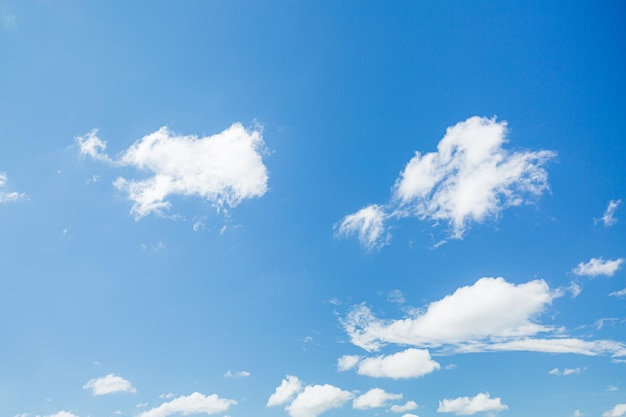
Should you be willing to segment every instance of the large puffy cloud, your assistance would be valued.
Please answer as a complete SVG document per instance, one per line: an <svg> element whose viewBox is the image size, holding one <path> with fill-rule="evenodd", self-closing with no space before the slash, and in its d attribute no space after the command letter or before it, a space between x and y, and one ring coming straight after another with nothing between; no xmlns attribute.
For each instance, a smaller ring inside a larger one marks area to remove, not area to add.
<svg viewBox="0 0 626 417"><path fill-rule="evenodd" d="M593 258L586 263L580 262L572 271L575 275L595 277L601 275L612 276L620 268L624 261L624 259L620 258L613 260L605 260L601 257L599 258Z"/></svg>
<svg viewBox="0 0 626 417"><path fill-rule="evenodd" d="M102 395L120 392L136 393L136 390L128 380L114 374L109 374L103 377L89 380L87 383L83 385L83 389L87 390L91 390L93 395Z"/></svg>
<svg viewBox="0 0 626 417"><path fill-rule="evenodd" d="M552 291L543 279L515 285L500 278L481 278L472 285L459 288L454 292L437 301L430 303L426 308L409 312L405 318L394 320L385 320L375 317L369 308L363 304L356 307L341 321L353 344L369 351L376 351L386 344L406 345L420 347L437 348L440 353L459 353L497 351L529 351L553 353L573 353L587 355L611 355L615 357L626 356L626 344L610 340L586 340L570 337L564 334L563 329L537 323L537 318L556 297L562 295L564 291ZM338 370L346 370L366 363L357 356L349 355L341 358L338 363ZM547 335L539 338L540 333Z"/></svg>
<svg viewBox="0 0 626 417"><path fill-rule="evenodd" d="M440 365L432 359L428 350L411 348L404 351L389 355L381 355L362 359L357 356L345 356L339 359L338 364L339 371L347 370L356 366L358 374L373 377L384 377L396 379L419 377L440 369Z"/></svg>
<svg viewBox="0 0 626 417"><path fill-rule="evenodd" d="M388 393L382 389L378 388L374 388L359 396L353 400L353 408L362 410L385 407L388 401L401 399L403 395L399 394Z"/></svg>
<svg viewBox="0 0 626 417"><path fill-rule="evenodd" d="M354 344L368 350L377 350L382 344L389 343L420 346L437 346L493 337L506 337L530 335L550 329L530 321L534 316L543 311L556 295L543 280L536 280L517 285L509 283L502 278L481 278L474 285L462 287L438 301L432 302L423 313L400 320L385 321L375 318L369 309L364 304L354 309L343 322L345 328Z"/></svg>
<svg viewBox="0 0 626 417"><path fill-rule="evenodd" d="M471 415L480 412L495 412L508 409L508 405L503 405L500 398L490 398L490 393L480 393L473 397L460 397L453 399L445 399L439 402L438 412L443 413L451 412L457 415Z"/></svg>
<svg viewBox="0 0 626 417"><path fill-rule="evenodd" d="M619 417L626 416L626 404L616 404L614 408L610 410L603 413L603 417Z"/></svg>
<svg viewBox="0 0 626 417"><path fill-rule="evenodd" d="M7 202L15 201L25 197L26 194L13 191L5 191L8 178L6 174L0 171L0 204Z"/></svg>
<svg viewBox="0 0 626 417"><path fill-rule="evenodd" d="M452 237L460 239L471 222L482 222L489 217L496 217L506 208L531 202L548 189L548 175L543 165L557 154L551 151L526 151L514 152L506 150L502 147L506 140L507 128L506 123L482 117L472 117L449 128L437 147L437 151L424 154L417 152L402 171L393 188L393 199L385 206L370 206L344 218L338 227L341 235L357 234L362 244L369 248L382 246L389 241L389 234L384 230L381 218L414 216L423 220L448 223ZM368 227L364 210L370 210L377 207L376 227Z"/></svg>
<svg viewBox="0 0 626 417"><path fill-rule="evenodd" d="M224 412L229 409L231 405L238 404L235 400L221 398L215 394L206 396L198 392L195 392L187 396L181 396L142 413L138 417L165 417L179 413L183 415L190 415L203 414L210 415Z"/></svg>
<svg viewBox="0 0 626 417"><path fill-rule="evenodd" d="M302 391L302 383L298 377L290 375L288 375L283 380L280 386L276 388L275 393L270 396L266 405L267 407L274 406L282 405L288 402L298 393Z"/></svg>
<svg viewBox="0 0 626 417"><path fill-rule="evenodd" d="M264 144L260 129L246 130L241 124L237 123L215 135L203 137L178 135L163 127L137 141L116 160L110 159L104 152L107 144L99 138L94 131L76 139L82 155L105 161L109 161L118 166L127 166L148 173L148 178L138 179L129 179L120 177L113 183L117 188L126 192L133 204L131 213L138 219L152 213L163 214L172 204L167 200L171 196L196 196L206 199L219 209L228 209L236 206L244 200L263 196L267 190L268 173L262 159Z"/></svg>
<svg viewBox="0 0 626 417"><path fill-rule="evenodd" d="M317 385L307 386L293 401L286 409L289 413L291 417L316 417L325 412L334 408L340 408L348 401L353 398L353 394L331 385L326 384L324 385Z"/></svg>

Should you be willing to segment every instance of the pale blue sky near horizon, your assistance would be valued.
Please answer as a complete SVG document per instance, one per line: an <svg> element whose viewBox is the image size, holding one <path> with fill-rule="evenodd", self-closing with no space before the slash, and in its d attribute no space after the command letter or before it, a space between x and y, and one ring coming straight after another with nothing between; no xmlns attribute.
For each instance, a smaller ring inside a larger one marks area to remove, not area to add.
<svg viewBox="0 0 626 417"><path fill-rule="evenodd" d="M0 0L0 353L0 416L17 417L289 416L293 417L487 415L509 416L626 417L626 291L626 207L626 142L621 124L626 110L626 51L622 1L554 3L372 1L318 2L251 1L135 2Z"/></svg>

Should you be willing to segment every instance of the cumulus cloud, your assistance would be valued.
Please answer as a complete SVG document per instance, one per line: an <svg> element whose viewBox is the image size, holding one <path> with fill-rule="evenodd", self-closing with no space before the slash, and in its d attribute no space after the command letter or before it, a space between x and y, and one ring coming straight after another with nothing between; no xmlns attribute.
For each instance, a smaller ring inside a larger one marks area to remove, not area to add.
<svg viewBox="0 0 626 417"><path fill-rule="evenodd" d="M620 258L613 260L605 260L601 257L599 258L592 258L589 262L585 263L581 262L572 271L575 275L595 277L601 275L612 276L619 269L624 261L624 259Z"/></svg>
<svg viewBox="0 0 626 417"><path fill-rule="evenodd" d="M438 412L443 413L454 413L457 415L471 415L480 412L496 412L508 409L508 405L503 405L500 398L490 398L490 393L480 393L473 397L460 397L453 399L445 399L439 402Z"/></svg>
<svg viewBox="0 0 626 417"><path fill-rule="evenodd" d="M339 235L357 234L362 244L367 248L380 247L389 241L390 235L385 231L383 219L409 216L436 223L444 222L449 226L451 238L461 238L470 224L483 222L487 219L497 217L506 208L532 202L548 189L548 175L543 166L557 155L551 151L509 151L502 147L506 141L507 122L497 122L494 118L472 117L448 128L436 151L424 154L417 152L402 171L393 188L393 195L389 204L370 206L344 218L339 227Z"/></svg>
<svg viewBox="0 0 626 417"><path fill-rule="evenodd" d="M353 394L328 384L323 385L317 385L307 386L293 401L286 409L289 413L291 417L316 417L329 410L342 407L348 401L353 398Z"/></svg>
<svg viewBox="0 0 626 417"><path fill-rule="evenodd" d="M275 393L270 396L266 405L267 407L283 405L290 401L296 394L302 391L302 383L298 377L294 376L288 375L283 380L280 386L276 388Z"/></svg>
<svg viewBox="0 0 626 417"><path fill-rule="evenodd" d="M8 179L7 175L0 171L0 204L15 201L25 197L25 194L13 191L7 191L6 186Z"/></svg>
<svg viewBox="0 0 626 417"><path fill-rule="evenodd" d="M616 404L614 408L610 410L603 413L603 417L619 417L626 416L626 404Z"/></svg>
<svg viewBox="0 0 626 417"><path fill-rule="evenodd" d="M413 317L397 320L386 321L375 318L367 306L361 305L354 309L342 323L351 339L352 343L367 350L377 350L385 343L420 346L438 346L446 344L452 344L493 337L497 338L530 335L550 329L532 322L532 318L544 310L556 295L542 279L518 285L506 282L503 278L481 278L474 285L462 287L438 301L433 302L422 312Z"/></svg>
<svg viewBox="0 0 626 417"><path fill-rule="evenodd" d="M378 388L374 388L359 396L353 400L353 408L362 410L385 407L388 401L401 399L403 395L399 394L388 393L382 389Z"/></svg>
<svg viewBox="0 0 626 417"><path fill-rule="evenodd" d="M120 392L136 393L136 390L128 380L114 374L109 374L103 377L89 380L83 387L84 390L91 390L93 395L102 395Z"/></svg>
<svg viewBox="0 0 626 417"><path fill-rule="evenodd" d="M594 219L594 224L603 223L605 227L613 226L618 220L614 217L614 213L621 204L623 200L611 200L609 203L607 208L604 213L602 217L598 219Z"/></svg>
<svg viewBox="0 0 626 417"><path fill-rule="evenodd" d="M97 131L93 130L83 137L76 138L81 154L98 160L110 162L116 166L134 168L139 171L148 174L148 178L132 179L118 177L114 183L115 187L126 192L132 203L131 213L137 220L149 214L161 215L172 206L168 198L172 196L191 196L203 198L208 201L219 210L233 208L245 200L263 196L267 190L268 173L261 157L265 151L261 129L246 130L240 123L236 123L219 133L211 136L199 137L195 135L178 135L163 127L139 140L121 154L118 159L112 160L105 152L107 143L97 137Z"/></svg>
<svg viewBox="0 0 626 417"><path fill-rule="evenodd" d="M225 412L233 405L238 403L234 400L221 398L215 394L206 396L198 392L195 392L187 396L181 396L168 402L163 403L159 406L141 413L138 417L165 417L179 413L183 415L190 415L203 414L210 415Z"/></svg>
<svg viewBox="0 0 626 417"><path fill-rule="evenodd" d="M396 413L402 413L402 412L414 410L418 408L418 404L416 402L412 401L407 401L407 403L403 405L392 405L389 410L390 411Z"/></svg>
<svg viewBox="0 0 626 417"><path fill-rule="evenodd" d="M410 349L389 355L382 355L361 359L363 358L352 356L345 356L339 359L337 368L341 371L357 367L357 373L361 375L380 378L384 377L396 379L411 378L419 377L440 369L440 364L436 362L432 359L428 350L409 348Z"/></svg>
<svg viewBox="0 0 626 417"><path fill-rule="evenodd" d="M241 371L233 372L229 370L225 373L224 377L227 378L241 378L248 377L250 376L250 372L246 371Z"/></svg>
<svg viewBox="0 0 626 417"><path fill-rule="evenodd" d="M391 236L385 229L384 221L387 216L380 205L370 205L353 214L347 216L337 225L335 225L335 235L338 237L344 237L352 235L356 235L361 245L369 250L378 249L388 244Z"/></svg>

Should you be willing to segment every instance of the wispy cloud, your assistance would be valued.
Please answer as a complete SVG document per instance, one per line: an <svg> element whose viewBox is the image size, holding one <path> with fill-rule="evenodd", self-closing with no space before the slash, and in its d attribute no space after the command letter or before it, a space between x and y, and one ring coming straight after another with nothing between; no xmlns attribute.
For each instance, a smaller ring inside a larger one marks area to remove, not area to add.
<svg viewBox="0 0 626 417"><path fill-rule="evenodd" d="M601 275L612 276L619 269L624 261L624 259L620 258L613 260L605 260L601 257L599 258L593 258L586 263L580 262L572 271L575 275L595 277Z"/></svg>
<svg viewBox="0 0 626 417"><path fill-rule="evenodd" d="M189 415L204 414L209 415L221 413L226 411L233 405L238 404L235 400L220 398L217 394L208 395L204 395L198 392L195 392L187 396L181 396L170 401L163 403L159 406L151 409L140 414L139 417L166 417L175 414Z"/></svg>
<svg viewBox="0 0 626 417"><path fill-rule="evenodd" d="M594 224L602 223L605 227L609 227L617 223L617 218L614 217L614 214L618 207L621 205L622 201L621 199L617 200L610 200L608 206L601 218L594 219Z"/></svg>
<svg viewBox="0 0 626 417"><path fill-rule="evenodd" d="M136 390L128 380L114 374L109 374L103 377L89 380L83 387L84 390L91 390L93 395L102 395L120 392L136 393Z"/></svg>
<svg viewBox="0 0 626 417"><path fill-rule="evenodd" d="M411 348L394 354L363 358L356 356L344 356L338 360L338 370L345 371L356 367L357 373L361 375L379 378L383 377L395 379L414 378L419 377L440 369L440 364L432 359L428 350Z"/></svg>
<svg viewBox="0 0 626 417"><path fill-rule="evenodd" d="M26 194L13 191L6 191L8 178L6 174L0 171L0 204L3 203L15 201L24 198Z"/></svg>
<svg viewBox="0 0 626 417"><path fill-rule="evenodd" d="M611 296L617 297L619 298L626 297L626 288L623 289L618 291L612 292L608 295Z"/></svg>
<svg viewBox="0 0 626 417"><path fill-rule="evenodd" d="M238 122L227 129L215 135L203 137L192 135L178 135L164 127L140 139L113 161L105 152L107 143L99 138L96 129L76 139L81 155L122 167L130 167L149 174L148 178L139 179L117 178L114 184L116 188L127 193L132 203L131 214L137 219L152 214L162 215L170 208L171 204L168 198L175 195L200 197L208 201L218 210L227 210L236 206L245 200L263 196L267 190L268 173L263 161L265 150L261 128L247 130Z"/></svg>
<svg viewBox="0 0 626 417"><path fill-rule="evenodd" d="M580 374L581 372L581 368L566 368L562 370L562 371L557 368L555 368L547 372L551 375L561 375L565 376L572 375Z"/></svg>
<svg viewBox="0 0 626 417"><path fill-rule="evenodd" d="M338 236L356 235L363 246L369 249L382 247L390 241L390 235L386 230L384 222L393 217L414 217L436 223L443 222L448 224L450 237L460 239L471 224L483 222L487 219L497 217L506 208L532 202L548 189L548 175L543 166L557 155L551 151L528 151L512 152L501 147L506 141L507 127L506 123L483 117L472 117L449 128L437 147L437 151L423 154L418 151L404 168L394 186L392 199L385 205L371 205L345 217L336 228Z"/></svg>
<svg viewBox="0 0 626 417"><path fill-rule="evenodd" d="M225 373L224 377L227 378L243 378L248 377L250 376L250 372L246 371L239 371L233 372L229 370Z"/></svg>
<svg viewBox="0 0 626 417"><path fill-rule="evenodd" d="M490 393L480 393L473 397L460 397L452 399L445 399L439 402L439 406L436 412L445 413L453 413L457 415L472 415L479 412L496 412L508 409L508 406L502 403L500 398L490 398Z"/></svg>

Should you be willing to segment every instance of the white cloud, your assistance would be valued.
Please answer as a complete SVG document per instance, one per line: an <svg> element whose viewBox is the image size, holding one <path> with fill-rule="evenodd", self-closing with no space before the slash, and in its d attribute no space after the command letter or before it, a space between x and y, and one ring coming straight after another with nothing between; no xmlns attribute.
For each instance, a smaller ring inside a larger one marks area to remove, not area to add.
<svg viewBox="0 0 626 417"><path fill-rule="evenodd" d="M405 414L401 417L420 417L414 414L406 413L408 414Z"/></svg>
<svg viewBox="0 0 626 417"><path fill-rule="evenodd" d="M334 408L340 408L348 401L353 398L352 393L340 389L331 385L319 385L307 386L293 401L286 409L289 413L291 417L316 417L325 412Z"/></svg>
<svg viewBox="0 0 626 417"><path fill-rule="evenodd" d="M225 374L224 377L227 378L241 378L248 377L250 376L250 372L246 371L231 372L229 369Z"/></svg>
<svg viewBox="0 0 626 417"><path fill-rule="evenodd" d="M569 375L580 374L581 370L581 368L564 368L562 372L557 368L555 368L550 371L549 370L549 374L554 375L560 375L567 376Z"/></svg>
<svg viewBox="0 0 626 417"><path fill-rule="evenodd" d="M550 353L571 353L589 356L606 355L611 355L614 357L619 357L626 356L626 346L622 343L610 340L594 340L590 341L574 338L562 338L545 339L537 338L524 338L501 342L482 343L478 342L467 343L461 346L457 346L455 350L457 353L511 351L526 351Z"/></svg>
<svg viewBox="0 0 626 417"><path fill-rule="evenodd" d="M66 411L59 411L59 412L46 416L49 417L78 417L78 416L70 412Z"/></svg>
<svg viewBox="0 0 626 417"><path fill-rule="evenodd" d="M579 410L575 410L573 414L573 417L582 417L584 414Z"/></svg>
<svg viewBox="0 0 626 417"><path fill-rule="evenodd" d="M618 387L613 385L609 385L607 388L607 391L611 392L618 391L619 389Z"/></svg>
<svg viewBox="0 0 626 417"><path fill-rule="evenodd" d="M389 355L381 355L358 360L357 374L373 377L384 377L396 379L419 377L440 369L440 365L432 359L428 350L409 348L410 349Z"/></svg>
<svg viewBox="0 0 626 417"><path fill-rule="evenodd" d="M618 291L612 292L608 295L610 296L619 297L617 298L625 297L626 295L626 288L623 289Z"/></svg>
<svg viewBox="0 0 626 417"><path fill-rule="evenodd" d="M365 410L374 408L378 408L385 407L388 401L401 399L403 395L401 394L396 394L388 393L382 389L378 388L374 388L361 395L353 400L353 409Z"/></svg>
<svg viewBox="0 0 626 417"><path fill-rule="evenodd" d="M265 152L261 129L247 130L237 122L230 127L217 134L200 138L194 135L185 136L174 134L166 126L140 139L125 151L114 161L105 154L106 143L97 137L97 131L93 130L83 137L76 138L81 154L98 160L111 162L117 166L127 166L149 174L148 178L135 180L119 177L114 183L115 187L126 192L133 204L131 212L137 220L149 214L162 215L172 204L167 200L171 196L196 196L206 199L219 210L235 207L244 200L263 196L267 190L268 173L261 156Z"/></svg>
<svg viewBox="0 0 626 417"><path fill-rule="evenodd" d="M0 171L0 204L3 203L15 201L25 197L26 195L23 193L14 192L10 191L5 191L8 178L6 174Z"/></svg>
<svg viewBox="0 0 626 417"><path fill-rule="evenodd" d="M83 387L84 390L91 390L93 395L102 395L120 392L136 393L136 390L128 380L114 374L109 374L103 377L89 380Z"/></svg>
<svg viewBox="0 0 626 417"><path fill-rule="evenodd" d="M448 128L436 151L424 154L417 152L404 168L394 185L392 200L386 205L372 205L344 218L339 229L339 235L358 234L359 239L366 248L381 247L389 241L390 235L384 232L383 219L411 216L437 223L444 222L449 225L451 238L461 238L470 224L483 222L489 218L497 218L504 209L533 201L548 189L548 175L542 165L557 155L551 151L526 151L514 152L501 148L506 141L507 128L506 123L483 117L472 117Z"/></svg>
<svg viewBox="0 0 626 417"><path fill-rule="evenodd" d="M453 399L445 399L439 402L438 412L442 413L447 412L451 412L457 415L471 415L480 412L496 412L508 409L508 405L503 405L500 398L490 398L490 393L480 393L473 397L460 397Z"/></svg>
<svg viewBox="0 0 626 417"><path fill-rule="evenodd" d="M390 411L396 413L402 413L402 412L414 410L418 408L418 404L416 402L412 401L407 401L407 403L403 405L392 405L389 410Z"/></svg>
<svg viewBox="0 0 626 417"><path fill-rule="evenodd" d="M611 410L607 411L603 413L603 417L619 417L626 416L626 404L618 404Z"/></svg>
<svg viewBox="0 0 626 417"><path fill-rule="evenodd" d="M599 258L592 258L588 263L579 263L577 267L572 270L573 273L577 275L595 277L600 275L611 276L618 270L624 261L624 259L620 258L613 260L605 260L601 257Z"/></svg>
<svg viewBox="0 0 626 417"><path fill-rule="evenodd" d="M344 355L338 359L338 362L337 367L338 371L345 371L349 370L353 368L360 362L361 358L360 356L356 355Z"/></svg>
<svg viewBox="0 0 626 417"><path fill-rule="evenodd" d="M438 301L432 302L425 311L414 316L399 320L386 321L375 318L369 309L364 304L354 309L342 323L354 344L368 350L376 350L386 343L420 346L438 346L491 338L519 337L549 330L550 329L534 323L530 320L542 311L556 295L543 280L537 280L517 285L506 282L503 278L481 278L474 285L462 287Z"/></svg>
<svg viewBox="0 0 626 417"><path fill-rule="evenodd" d="M17 414L16 414L12 417L29 417L29 414L27 413L19 413Z"/></svg>
<svg viewBox="0 0 626 417"><path fill-rule="evenodd" d="M339 225L335 225L335 235L338 237L344 237L356 234L362 246L370 250L375 249L379 249L389 243L391 235L385 231L384 223L386 216L381 206L375 205L371 205L343 218Z"/></svg>
<svg viewBox="0 0 626 417"><path fill-rule="evenodd" d="M403 294L400 290L395 289L388 292L387 300L393 303L399 304L403 304L407 301L406 300Z"/></svg>
<svg viewBox="0 0 626 417"><path fill-rule="evenodd" d="M609 203L607 208L604 213L602 217L598 219L594 219L594 224L601 222L607 227L611 226L617 223L617 219L614 217L614 213L622 202L621 198L620 200L611 200Z"/></svg>
<svg viewBox="0 0 626 417"><path fill-rule="evenodd" d="M198 392L195 392L187 396L181 396L168 402L163 403L159 406L141 413L139 417L166 417L178 413L185 415L205 414L210 415L225 412L232 405L238 404L235 400L221 398L215 394L206 396Z"/></svg>
<svg viewBox="0 0 626 417"><path fill-rule="evenodd" d="M282 405L288 402L298 393L302 391L302 382L295 376L288 375L283 380L280 386L276 388L275 393L270 396L266 405L268 407Z"/></svg>

